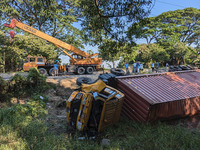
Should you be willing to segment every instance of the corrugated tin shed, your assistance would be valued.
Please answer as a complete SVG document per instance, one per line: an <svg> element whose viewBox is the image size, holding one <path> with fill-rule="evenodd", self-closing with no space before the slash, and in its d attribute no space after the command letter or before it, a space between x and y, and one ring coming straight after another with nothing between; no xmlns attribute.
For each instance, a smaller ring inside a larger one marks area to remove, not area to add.
<svg viewBox="0 0 200 150"><path fill-rule="evenodd" d="M196 114L200 112L200 70L192 71L175 72L156 74L141 75L117 77L117 88L122 91L123 91L125 95L125 99L122 112L122 115L134 120L145 122L146 121L153 121L163 119L182 117L188 116Z"/></svg>

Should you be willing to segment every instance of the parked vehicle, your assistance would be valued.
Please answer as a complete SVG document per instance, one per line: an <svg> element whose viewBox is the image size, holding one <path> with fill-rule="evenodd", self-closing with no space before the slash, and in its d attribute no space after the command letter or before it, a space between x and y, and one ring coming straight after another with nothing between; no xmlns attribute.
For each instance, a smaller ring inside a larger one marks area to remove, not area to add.
<svg viewBox="0 0 200 150"><path fill-rule="evenodd" d="M46 40L54 44L63 51L66 55L70 57L70 64L66 69L60 70L59 69L60 72L65 71L71 72L79 74L91 74L95 71L101 70L104 69L99 66L102 64L102 58L100 58L98 57L98 53L94 54L91 55L73 46L53 37L38 30L21 22L20 23L17 19L13 18L10 24L4 24L4 26L12 28L17 27L36 36ZM38 60L36 63L31 62L29 58L29 60L28 62L24 64L23 68L25 68L24 71L29 71L30 68L35 67L39 69L41 73L46 75L48 72L51 76L52 72L52 67L49 67L46 63L45 61L41 61L38 65ZM64 50L66 50L72 52L74 53L71 55Z"/></svg>

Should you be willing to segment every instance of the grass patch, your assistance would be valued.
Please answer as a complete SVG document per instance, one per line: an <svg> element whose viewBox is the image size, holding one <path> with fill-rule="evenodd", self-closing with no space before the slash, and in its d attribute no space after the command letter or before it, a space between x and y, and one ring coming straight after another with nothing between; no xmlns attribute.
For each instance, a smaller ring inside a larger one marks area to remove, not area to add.
<svg viewBox="0 0 200 150"><path fill-rule="evenodd" d="M151 149L155 150L176 149L199 149L200 145L200 133L198 129L189 130L184 128L180 126L174 126L159 122L155 124L142 123L138 123L122 118L119 123L106 129L103 133L99 134L96 140L90 140L86 139L82 141L78 140L78 134L73 135L69 132L58 135L48 131L46 119L47 113L43 103L42 103L37 99L32 99L29 103L22 105L17 104L11 107L6 107L0 110L0 149L19 149L26 150L33 149L35 150L40 149L44 150L49 149L56 149L54 150L63 149L104 149L100 142L104 138L110 139L110 146L106 149Z"/></svg>

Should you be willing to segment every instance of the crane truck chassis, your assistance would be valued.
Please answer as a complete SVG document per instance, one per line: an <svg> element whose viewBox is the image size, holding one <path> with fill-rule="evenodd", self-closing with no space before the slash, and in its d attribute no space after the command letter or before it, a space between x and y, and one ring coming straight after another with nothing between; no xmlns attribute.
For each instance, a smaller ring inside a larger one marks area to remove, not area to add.
<svg viewBox="0 0 200 150"><path fill-rule="evenodd" d="M18 19L13 18L10 24L4 24L4 26L12 28L17 27L25 31L43 39L47 41L52 43L62 50L66 55L70 57L70 65L68 66L64 66L60 65L59 68L59 72L62 73L66 72L70 72L82 75L83 74L91 74L95 71L103 70L103 68L99 66L102 64L102 58L98 58L98 53L94 54L91 55L79 49L60 40L42 32L17 20ZM29 71L29 69L35 67L39 69L40 73L47 75L47 74L52 75L53 66L48 64L45 57L39 57L29 56L27 61L23 66L23 70L25 71ZM66 50L72 52L74 53L71 55L64 50ZM41 60L39 62L38 59L40 59ZM32 62L31 60L32 57Z"/></svg>

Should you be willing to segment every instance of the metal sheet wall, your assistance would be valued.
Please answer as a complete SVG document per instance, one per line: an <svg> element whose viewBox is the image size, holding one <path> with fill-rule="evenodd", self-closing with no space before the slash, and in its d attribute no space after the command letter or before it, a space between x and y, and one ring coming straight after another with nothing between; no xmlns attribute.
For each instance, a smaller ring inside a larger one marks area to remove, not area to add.
<svg viewBox="0 0 200 150"><path fill-rule="evenodd" d="M122 115L127 117L130 119L144 122L145 121L154 121L160 119L167 119L177 117L184 117L189 115L193 115L200 112L200 72L198 71L186 71L188 72L167 73L146 75L128 76L121 77L117 77L117 88L124 92L125 96L124 105L122 111Z"/></svg>

